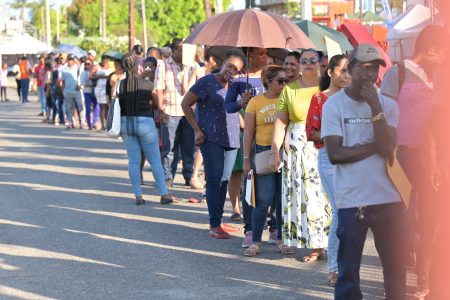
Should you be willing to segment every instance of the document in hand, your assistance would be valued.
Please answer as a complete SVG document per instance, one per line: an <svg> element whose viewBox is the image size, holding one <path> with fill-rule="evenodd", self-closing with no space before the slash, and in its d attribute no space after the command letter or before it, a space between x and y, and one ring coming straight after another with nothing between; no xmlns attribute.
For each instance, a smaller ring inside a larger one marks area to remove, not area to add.
<svg viewBox="0 0 450 300"><path fill-rule="evenodd" d="M409 203L412 187L412 186L404 171L396 157L394 155L394 162L391 167L387 162L387 171L390 178L392 182L396 188L402 199L406 207L409 207Z"/></svg>
<svg viewBox="0 0 450 300"><path fill-rule="evenodd" d="M245 196L245 200L250 206L255 207L255 195L254 178L253 169L252 171L251 169L246 178Z"/></svg>

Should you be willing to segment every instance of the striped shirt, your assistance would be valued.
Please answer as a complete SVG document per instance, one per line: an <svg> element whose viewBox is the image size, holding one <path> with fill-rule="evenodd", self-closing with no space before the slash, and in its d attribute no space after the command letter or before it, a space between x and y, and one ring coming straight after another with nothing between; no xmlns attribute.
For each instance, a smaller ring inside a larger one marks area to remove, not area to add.
<svg viewBox="0 0 450 300"><path fill-rule="evenodd" d="M156 90L162 90L164 95L163 102L165 113L171 116L184 116L181 106L182 99L189 89L189 82L195 73L195 67L190 67L183 65L180 67L170 56L166 61L158 63L157 70L156 68L154 85Z"/></svg>

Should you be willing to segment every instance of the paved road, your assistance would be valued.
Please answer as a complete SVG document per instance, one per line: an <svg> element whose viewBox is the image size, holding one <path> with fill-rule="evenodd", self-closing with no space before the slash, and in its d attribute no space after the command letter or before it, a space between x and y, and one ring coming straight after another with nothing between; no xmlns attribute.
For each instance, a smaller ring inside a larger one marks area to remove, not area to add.
<svg viewBox="0 0 450 300"><path fill-rule="evenodd" d="M143 188L147 205L135 206L127 171L126 153L121 141L107 138L101 133L83 130L70 130L41 123L37 116L38 106L35 101L25 106L16 102L0 103L0 299L224 299L332 299L332 289L326 285L326 263L304 264L297 259L307 252L298 249L292 257L282 257L273 245L264 245L262 254L256 258L243 258L241 245L243 232L236 233L231 240L213 240L208 237L208 223L206 204L189 204L186 199L199 194L181 186L180 175L175 184L174 193L184 200L175 205L161 206L152 185ZM371 238L366 246L361 276L365 299L383 299L382 275ZM147 172L144 179L151 183L151 174ZM226 217L228 221L230 209L228 205Z"/></svg>

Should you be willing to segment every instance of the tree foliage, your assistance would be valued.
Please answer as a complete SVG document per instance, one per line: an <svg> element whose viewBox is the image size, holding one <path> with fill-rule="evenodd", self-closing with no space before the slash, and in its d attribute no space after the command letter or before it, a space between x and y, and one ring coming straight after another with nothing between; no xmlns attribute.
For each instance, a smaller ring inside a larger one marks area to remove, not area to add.
<svg viewBox="0 0 450 300"><path fill-rule="evenodd" d="M206 17L203 2L202 0L172 0L170 1L152 1L148 3L147 10L149 34L151 40L156 41L159 45L163 45L176 37L184 38L189 34L190 26L194 23L199 23L205 20Z"/></svg>
<svg viewBox="0 0 450 300"><path fill-rule="evenodd" d="M34 27L36 31L36 37L41 38L45 38L46 23L45 25L46 20L45 9L45 0L40 0L32 2L28 1L27 6L30 10L30 22ZM59 9L59 20L60 36L64 36L68 35L69 31L67 16L67 6L64 5L59 7L52 7L50 10L50 29L52 41L56 41L57 29L57 9ZM44 24L41 22L44 21Z"/></svg>
<svg viewBox="0 0 450 300"><path fill-rule="evenodd" d="M169 1L161 0L146 0L147 29L150 43L157 43L162 45L170 41L175 37L187 37L191 24L202 22L205 18L205 14L203 0L173 0ZM99 28L101 11L101 0L74 0L68 10L70 20L74 24L74 28L88 36L100 36ZM128 0L107 0L106 4L107 28L107 36L122 36L128 34ZM136 0L135 23L136 38L142 41L143 37L141 11L141 0Z"/></svg>

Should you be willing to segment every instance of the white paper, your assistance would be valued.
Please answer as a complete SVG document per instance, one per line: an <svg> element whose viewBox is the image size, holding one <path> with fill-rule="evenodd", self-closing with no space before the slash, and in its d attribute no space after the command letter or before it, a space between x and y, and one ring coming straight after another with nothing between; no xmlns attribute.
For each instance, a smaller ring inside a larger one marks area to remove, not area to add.
<svg viewBox="0 0 450 300"><path fill-rule="evenodd" d="M339 44L335 41L327 36L324 36L327 49L328 58L330 59L334 56L337 55L342 54L342 51Z"/></svg>
<svg viewBox="0 0 450 300"><path fill-rule="evenodd" d="M249 174L248 175L246 180L245 195L245 200L248 204L250 207L251 205L252 196L251 198L252 189L252 182L253 170L250 170Z"/></svg>
<svg viewBox="0 0 450 300"><path fill-rule="evenodd" d="M195 59L197 48L197 46L196 45L186 44L182 44L182 51L183 49L182 57L182 61L183 65L188 66L194 66L195 64Z"/></svg>

